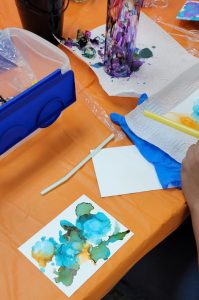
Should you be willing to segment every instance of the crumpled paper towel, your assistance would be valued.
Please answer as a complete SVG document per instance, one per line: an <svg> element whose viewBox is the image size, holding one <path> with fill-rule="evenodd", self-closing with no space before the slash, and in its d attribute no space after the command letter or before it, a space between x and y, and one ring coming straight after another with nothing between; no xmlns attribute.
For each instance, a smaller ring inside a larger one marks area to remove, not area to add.
<svg viewBox="0 0 199 300"><path fill-rule="evenodd" d="M137 39L137 46L139 49L148 48L153 52L153 57L146 59L144 64L138 71L133 73L129 78L112 78L104 72L103 67L97 68L93 66L97 63L102 62L102 58L97 54L95 58L89 59L83 56L81 51L74 47L70 50L76 55L90 66L97 76L102 87L108 95L112 96L137 97L146 92L148 96L152 96L165 88L168 84L172 82L181 74L192 66L199 60L191 55L166 32L162 28L143 13L141 13ZM98 48L96 45L96 50L103 52L103 43L105 31L105 24L91 31L92 38L97 36L101 37L102 41Z"/></svg>
<svg viewBox="0 0 199 300"><path fill-rule="evenodd" d="M181 163L184 158L189 147L197 142L197 139L187 134L148 118L143 115L145 109L155 113L159 115L163 115L171 111L175 107L197 91L199 92L199 59L197 59L197 63L187 70L182 73L177 79L173 81L158 93L151 97L145 102L138 106L125 117L128 126L133 133L142 139L156 146L165 152L177 161Z"/></svg>

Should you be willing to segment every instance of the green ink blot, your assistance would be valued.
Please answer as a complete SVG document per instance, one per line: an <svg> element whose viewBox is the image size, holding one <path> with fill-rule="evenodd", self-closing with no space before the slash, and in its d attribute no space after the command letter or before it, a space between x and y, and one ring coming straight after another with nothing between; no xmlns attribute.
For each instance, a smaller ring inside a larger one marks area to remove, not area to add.
<svg viewBox="0 0 199 300"><path fill-rule="evenodd" d="M92 204L88 203L81 203L77 205L76 210L76 214L78 217L82 217L81 216L90 214L90 213L94 208Z"/></svg>
<svg viewBox="0 0 199 300"><path fill-rule="evenodd" d="M79 232L74 230L72 231L71 232L70 237L70 241L73 242L84 242L85 240L86 239L82 236L81 232Z"/></svg>
<svg viewBox="0 0 199 300"><path fill-rule="evenodd" d="M152 51L148 48L146 48L142 49L139 53L139 57L142 58L149 58L153 56L153 55Z"/></svg>
<svg viewBox="0 0 199 300"><path fill-rule="evenodd" d="M90 255L90 257L96 264L99 259L107 260L108 259L110 255L110 252L109 247L108 249L103 241L101 244L95 247L91 247L89 251Z"/></svg>
<svg viewBox="0 0 199 300"><path fill-rule="evenodd" d="M126 235L131 231L128 230L124 232L119 232L115 234L114 233L111 237L110 235L109 239L105 242L107 246L109 243L113 243L118 241L119 240L123 240Z"/></svg>
<svg viewBox="0 0 199 300"><path fill-rule="evenodd" d="M56 272L54 273L58 276L55 278L55 282L57 283L61 283L60 282L64 284L66 286L70 286L73 282L73 280L75 276L77 273L77 271L73 269L70 269L62 267Z"/></svg>
<svg viewBox="0 0 199 300"><path fill-rule="evenodd" d="M138 53L135 52L133 55L134 59L137 60L140 58Z"/></svg>

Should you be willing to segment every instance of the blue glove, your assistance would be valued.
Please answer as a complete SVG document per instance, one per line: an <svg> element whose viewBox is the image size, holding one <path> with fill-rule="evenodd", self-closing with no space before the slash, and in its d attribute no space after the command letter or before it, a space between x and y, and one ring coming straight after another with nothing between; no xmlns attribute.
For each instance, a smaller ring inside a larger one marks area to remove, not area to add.
<svg viewBox="0 0 199 300"><path fill-rule="evenodd" d="M125 117L115 113L112 113L110 116L111 120L122 128L122 129L127 135L134 143L138 149L145 159L154 165L156 172L163 189L167 189L170 186L181 188L181 164L172 158L167 154L157 147L142 139L137 136L131 131L126 122ZM148 98L146 94L141 96L138 105L142 103Z"/></svg>

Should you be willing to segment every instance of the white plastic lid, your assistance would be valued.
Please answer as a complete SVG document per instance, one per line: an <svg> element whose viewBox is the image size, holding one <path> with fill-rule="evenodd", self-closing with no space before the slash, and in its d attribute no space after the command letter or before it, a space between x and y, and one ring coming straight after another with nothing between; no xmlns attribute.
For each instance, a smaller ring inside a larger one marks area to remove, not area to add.
<svg viewBox="0 0 199 300"><path fill-rule="evenodd" d="M35 34L31 32L24 29L16 28L7 28L6 31L9 31L10 36L15 44L17 48L32 67L33 71L35 71L35 67L32 62L34 55L37 61L36 66L40 61L44 69L47 69L47 75L59 68L61 68L62 74L71 69L69 60L67 56L64 52L54 45L46 40ZM48 69L47 67L48 64Z"/></svg>

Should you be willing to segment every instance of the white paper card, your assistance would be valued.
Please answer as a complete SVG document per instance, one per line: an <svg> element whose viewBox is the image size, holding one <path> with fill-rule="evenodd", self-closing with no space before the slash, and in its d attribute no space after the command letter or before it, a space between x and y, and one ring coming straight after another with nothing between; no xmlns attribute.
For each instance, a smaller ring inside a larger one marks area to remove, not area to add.
<svg viewBox="0 0 199 300"><path fill-rule="evenodd" d="M21 246L19 250L38 268L66 295L69 297L79 288L123 245L134 235L134 234L91 200L87 196L83 195L53 220Z"/></svg>
<svg viewBox="0 0 199 300"><path fill-rule="evenodd" d="M118 147L103 149L94 157L92 158L99 187L101 196L105 197L126 194L135 193L153 190L163 189L158 179L154 166L147 161L143 157L135 146L124 146L122 147Z"/></svg>

